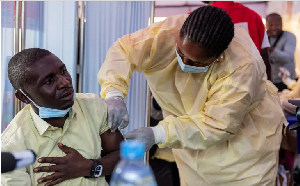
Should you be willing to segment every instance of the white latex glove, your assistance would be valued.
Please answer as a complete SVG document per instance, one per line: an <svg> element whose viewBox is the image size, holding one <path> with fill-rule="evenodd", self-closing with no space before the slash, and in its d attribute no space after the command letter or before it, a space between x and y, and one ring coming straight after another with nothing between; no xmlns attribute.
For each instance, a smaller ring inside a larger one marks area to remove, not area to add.
<svg viewBox="0 0 300 186"><path fill-rule="evenodd" d="M123 97L117 96L113 96L115 97L110 97L105 100L106 105L107 103L108 113L108 125L111 131L113 132L117 129L119 128L123 129L123 128L127 127L127 126L129 122L129 117L126 105L124 101Z"/></svg>
<svg viewBox="0 0 300 186"><path fill-rule="evenodd" d="M164 142L165 138L165 133L164 129L160 126L155 126L157 127L144 127L136 129L131 132L127 133L124 133L123 137L129 140L134 140L142 142L145 144L145 150L148 151L154 144L158 144Z"/></svg>

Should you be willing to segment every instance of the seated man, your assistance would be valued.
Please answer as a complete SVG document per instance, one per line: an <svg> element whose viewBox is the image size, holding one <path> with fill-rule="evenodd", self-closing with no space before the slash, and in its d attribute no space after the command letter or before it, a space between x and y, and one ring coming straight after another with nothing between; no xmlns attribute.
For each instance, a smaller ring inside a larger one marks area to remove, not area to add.
<svg viewBox="0 0 300 186"><path fill-rule="evenodd" d="M23 102L28 105L17 114L6 129L1 136L1 151L5 151L16 152L31 149L36 153L37 159L35 163L27 168L23 168L1 175L1 179L2 185L16 186L45 185L54 185L59 183L64 186L86 185L87 186L101 186L107 185L104 176L111 174L115 166L119 160L119 147L123 137L119 131L112 133L109 129L107 122L107 109L106 105L98 95L92 94L74 94L72 79L63 62L53 54L47 50L36 48L24 50L13 56L8 65L8 74L10 82L15 90L16 97ZM101 159L101 147L107 155Z"/></svg>

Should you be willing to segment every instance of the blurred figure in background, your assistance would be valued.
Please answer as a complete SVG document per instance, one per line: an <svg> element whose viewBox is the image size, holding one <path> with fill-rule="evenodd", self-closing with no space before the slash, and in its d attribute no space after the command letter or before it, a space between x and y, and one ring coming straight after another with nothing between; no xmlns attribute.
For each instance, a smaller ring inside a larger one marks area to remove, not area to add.
<svg viewBox="0 0 300 186"><path fill-rule="evenodd" d="M272 74L272 80L276 87L281 91L288 88L277 74L280 72L279 67L285 67L290 73L290 77L294 79L296 78L295 71L295 67L294 54L296 46L296 39L295 35L287 31L282 31L282 19L280 15L276 13L271 13L266 18L266 24L269 40L271 47L269 48L271 64Z"/></svg>
<svg viewBox="0 0 300 186"><path fill-rule="evenodd" d="M269 57L269 53L268 51L270 46L267 35L265 27L259 14L245 6L240 3L231 1L203 1L203 2L222 9L230 16L235 26L244 27L249 33L249 34L260 53L263 59L266 66L266 69L268 80L271 80L271 69Z"/></svg>

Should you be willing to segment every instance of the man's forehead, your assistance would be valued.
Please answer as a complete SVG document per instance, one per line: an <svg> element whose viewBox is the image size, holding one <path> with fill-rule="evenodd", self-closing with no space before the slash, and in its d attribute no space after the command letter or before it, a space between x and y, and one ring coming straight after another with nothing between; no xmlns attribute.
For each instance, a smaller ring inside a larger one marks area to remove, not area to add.
<svg viewBox="0 0 300 186"><path fill-rule="evenodd" d="M31 65L26 68L36 71L41 70L49 70L53 68L62 66L65 64L61 62L59 58L58 58L54 55L50 55L48 56L47 56L37 61Z"/></svg>
<svg viewBox="0 0 300 186"><path fill-rule="evenodd" d="M271 22L281 22L282 20L280 16L278 15L269 15L271 16L267 17L266 21Z"/></svg>
<svg viewBox="0 0 300 186"><path fill-rule="evenodd" d="M26 68L27 73L29 73L28 75L35 78L35 79L41 77L47 76L47 75L52 73L56 73L57 70L63 66L64 66L64 62L63 64L55 55L49 55L39 60Z"/></svg>

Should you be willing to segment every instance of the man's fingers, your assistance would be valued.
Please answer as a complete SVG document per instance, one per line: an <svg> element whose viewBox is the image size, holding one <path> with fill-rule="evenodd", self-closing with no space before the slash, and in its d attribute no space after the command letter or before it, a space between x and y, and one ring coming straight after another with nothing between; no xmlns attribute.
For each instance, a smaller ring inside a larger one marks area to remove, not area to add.
<svg viewBox="0 0 300 186"><path fill-rule="evenodd" d="M68 154L72 152L73 149L74 151L74 149L65 145L61 143L58 143L58 147L66 154Z"/></svg>
<svg viewBox="0 0 300 186"><path fill-rule="evenodd" d="M123 129L127 127L129 123L129 115L127 114L123 117L122 124L120 126L121 129Z"/></svg>
<svg viewBox="0 0 300 186"><path fill-rule="evenodd" d="M38 161L40 163L45 163L56 164L60 164L64 163L64 157L41 157L43 158L39 158Z"/></svg>
<svg viewBox="0 0 300 186"><path fill-rule="evenodd" d="M57 178L59 179L53 180L53 181L46 184L45 186L52 186L60 183L66 180L62 178Z"/></svg>
<svg viewBox="0 0 300 186"><path fill-rule="evenodd" d="M40 172L55 172L59 170L60 170L60 166L54 165L52 166L45 166L34 168L34 171L35 173Z"/></svg>
<svg viewBox="0 0 300 186"><path fill-rule="evenodd" d="M46 182L54 180L56 180L56 179L61 177L62 175L62 173L54 173L45 177L43 177L39 179L38 178L38 183Z"/></svg>

